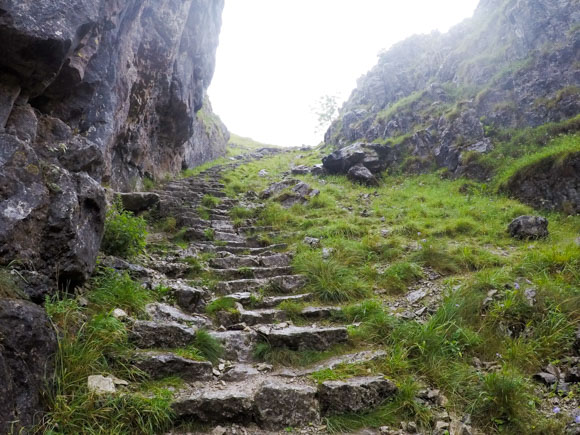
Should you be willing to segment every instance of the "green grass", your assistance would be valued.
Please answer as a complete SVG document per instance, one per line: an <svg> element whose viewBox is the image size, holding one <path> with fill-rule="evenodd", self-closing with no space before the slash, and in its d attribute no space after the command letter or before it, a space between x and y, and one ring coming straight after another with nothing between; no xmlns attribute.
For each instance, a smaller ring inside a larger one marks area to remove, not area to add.
<svg viewBox="0 0 580 435"><path fill-rule="evenodd" d="M213 196L208 194L205 194L202 198L201 204L205 207L209 208L210 209L217 207L220 203L221 202L219 198Z"/></svg>
<svg viewBox="0 0 580 435"><path fill-rule="evenodd" d="M224 310L226 311L235 309L236 301L232 298L225 297L221 297L213 301L206 305L206 314L212 315L220 311Z"/></svg>
<svg viewBox="0 0 580 435"><path fill-rule="evenodd" d="M388 355L381 362L341 366L312 375L318 381L381 373L400 382L400 395L372 412L360 415L332 417L327 420L330 431L352 431L369 426L397 425L402 420L420 421L426 433L432 430L429 412L414 401L413 391L426 385L440 389L449 400L448 410L472 415L473 423L485 433L561 433L561 420L545 417L538 410L538 397L531 376L547 364L571 355L575 332L580 322L580 249L574 241L580 232L580 217L551 213L544 214L550 221L550 237L536 241L513 240L505 230L513 218L536 211L497 192L495 181L488 184L467 180L449 180L438 173L412 175L384 174L380 187L371 189L352 184L342 176L297 176L321 192L318 199L286 209L271 200L255 213L258 225L271 226L279 232L272 241L287 244L294 253L293 270L307 277L306 290L315 294L314 304L343 304L343 310L329 321L362 324L350 330L350 345L355 348L381 347ZM577 120L527 130L499 133L491 167L500 174L516 173L549 156L554 163L578 143L574 133ZM318 163L323 152L315 150L298 155L292 152L243 165L225 174L226 189L233 198L247 190L261 191L293 165ZM443 276L436 281L444 296L437 311L423 322L400 320L384 306L402 297L421 280L427 280L434 270ZM261 343L256 349L256 357L278 365L304 366L328 356L323 353L295 352ZM299 323L304 303L286 302L278 307ZM497 363L498 370L487 374L472 365L473 358ZM321 238L320 248L311 248L302 242L305 236ZM525 290L535 290L534 305L530 305ZM263 168L270 174L266 180L255 175ZM496 293L492 301L486 300L491 290Z"/></svg>
<svg viewBox="0 0 580 435"><path fill-rule="evenodd" d="M117 198L107 213L102 244L101 248L106 254L119 256L125 258L132 258L141 253L145 249L147 233L146 228L146 221L141 217L135 217L131 212L123 210L120 199Z"/></svg>
<svg viewBox="0 0 580 435"><path fill-rule="evenodd" d="M195 341L194 339L193 347L198 350L201 355L206 359L214 364L218 363L218 359L222 356L224 351L223 347L219 341L215 337L211 336L209 332L203 329L200 329L196 331Z"/></svg>
<svg viewBox="0 0 580 435"><path fill-rule="evenodd" d="M126 311L130 314L139 315L143 313L146 304L153 301L155 294L147 290L138 283L132 280L127 273L121 273L111 269L101 269L91 283L91 289L88 294L89 301L99 307L103 311L110 311L116 308L122 309Z"/></svg>

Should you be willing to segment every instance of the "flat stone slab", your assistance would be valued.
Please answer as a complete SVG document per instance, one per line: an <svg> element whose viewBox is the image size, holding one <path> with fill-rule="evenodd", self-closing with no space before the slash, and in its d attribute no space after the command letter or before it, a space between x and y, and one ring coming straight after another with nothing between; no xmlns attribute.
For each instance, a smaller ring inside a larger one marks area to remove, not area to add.
<svg viewBox="0 0 580 435"><path fill-rule="evenodd" d="M224 269L244 267L286 267L290 265L292 259L286 254L272 254L274 255L260 256L232 256L221 258L215 258L210 260L209 263L210 267Z"/></svg>
<svg viewBox="0 0 580 435"><path fill-rule="evenodd" d="M220 231L214 231L214 239L220 241L231 243L244 243L246 242L246 238L235 233L226 232ZM216 222L218 221L214 221L212 222ZM221 221L224 222L226 221Z"/></svg>
<svg viewBox="0 0 580 435"><path fill-rule="evenodd" d="M134 322L129 333L129 340L137 346L141 348L166 348L187 346L193 342L195 338L195 329L176 322L160 322L139 320Z"/></svg>
<svg viewBox="0 0 580 435"><path fill-rule="evenodd" d="M253 415L253 406L255 391L244 384L233 383L225 387L221 387L211 385L205 388L181 394L173 402L172 407L175 412L176 416L182 419L192 418L206 423L215 422L221 423L225 422L248 423L252 421Z"/></svg>
<svg viewBox="0 0 580 435"><path fill-rule="evenodd" d="M197 361L181 357L172 353L167 352L163 353L157 352L140 352L134 356L133 364L139 369L148 374L154 379L159 379L171 376L177 376L187 381L202 381L212 379L212 364L207 361Z"/></svg>
<svg viewBox="0 0 580 435"><path fill-rule="evenodd" d="M276 322L281 322L286 320L286 314L284 311L275 309L258 309L256 310L240 310L240 318L241 322L247 324L245 325L252 326L262 324L270 324Z"/></svg>
<svg viewBox="0 0 580 435"><path fill-rule="evenodd" d="M354 413L371 410L393 395L397 390L394 383L380 376L374 376L372 377L357 377L342 381L326 381L319 385L318 390L318 394L323 414L328 415L332 415L348 413Z"/></svg>
<svg viewBox="0 0 580 435"><path fill-rule="evenodd" d="M216 293L225 295L239 292L248 291L264 288L271 288L282 293L291 293L303 287L306 281L304 277L299 275L286 275L268 278L258 279L244 279L218 282L214 289Z"/></svg>
<svg viewBox="0 0 580 435"><path fill-rule="evenodd" d="M240 267L242 268L218 269L213 269L211 270L214 275L220 279L231 279L235 280L252 278L257 279L288 275L292 273L291 267Z"/></svg>
<svg viewBox="0 0 580 435"><path fill-rule="evenodd" d="M320 351L325 350L336 344L345 343L348 339L348 333L346 327L300 327L292 326L281 329L277 329L276 325L265 325L257 328L258 333L264 337L273 347L285 347L294 350L316 350Z"/></svg>
<svg viewBox="0 0 580 435"><path fill-rule="evenodd" d="M272 381L267 381L258 390L256 394L254 408L256 416L255 417L260 426L267 429L280 429L290 426L306 426L310 423L318 423L320 419L320 408L316 395L317 391L314 387L306 385L294 384Z"/></svg>
<svg viewBox="0 0 580 435"><path fill-rule="evenodd" d="M199 328L211 326L211 321L207 318L203 316L193 316L183 312L174 306L162 303L152 303L145 306L145 311L151 316L152 320L157 322L172 321L185 324L189 326L195 326Z"/></svg>

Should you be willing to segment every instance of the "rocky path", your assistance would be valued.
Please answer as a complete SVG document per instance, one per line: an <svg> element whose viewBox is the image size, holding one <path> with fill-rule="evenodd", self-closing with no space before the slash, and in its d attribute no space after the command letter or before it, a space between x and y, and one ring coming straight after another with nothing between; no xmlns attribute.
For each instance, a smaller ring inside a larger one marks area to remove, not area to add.
<svg viewBox="0 0 580 435"><path fill-rule="evenodd" d="M383 351L368 351L331 358L313 367L301 369L278 369L254 359L254 350L259 343L268 343L271 348L284 348L297 351L324 351L336 345L347 343L349 339L346 325L336 326L325 321L340 307L308 307L301 313L307 323L296 327L277 306L284 301L309 301L313 296L302 290L306 279L292 272L290 253L283 253L285 245L266 245L246 234L254 230L254 223L249 219L240 230L235 228L230 217L230 209L238 204L225 196L220 174L234 164L209 169L195 177L170 182L159 192L161 217L174 217L187 245L166 244L167 237L161 234L152 234L153 244L164 245L163 249L150 255L144 267L135 271L152 288L162 286L170 292L166 303L154 303L146 306L151 320L133 320L130 330L130 339L139 349L133 362L154 379L177 376L186 381L186 387L175 392L173 406L176 416L176 425L191 422L204 424L220 433L257 433L258 429L275 432L290 427L300 427L303 432L324 433L323 416L370 410L395 393L396 386L382 376L357 377L344 381L332 381L316 384L309 376L314 371L335 366L343 362L366 362L385 355ZM223 345L225 352L216 364L183 357L179 350L193 343L200 329L205 329ZM214 280L207 286L193 286L188 278L194 269L199 270L197 259L206 258L204 273ZM202 216L199 211L205 194L221 199L218 204ZM206 306L226 297L230 306L211 315L206 314ZM235 423L239 429L219 429Z"/></svg>

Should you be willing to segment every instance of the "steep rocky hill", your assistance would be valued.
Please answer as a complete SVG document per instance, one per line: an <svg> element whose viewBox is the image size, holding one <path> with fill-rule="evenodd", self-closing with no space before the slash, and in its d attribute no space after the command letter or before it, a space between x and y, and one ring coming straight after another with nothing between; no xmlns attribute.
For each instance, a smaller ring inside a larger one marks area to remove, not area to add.
<svg viewBox="0 0 580 435"><path fill-rule="evenodd" d="M2 348L0 355L0 432L5 433L8 426L29 425L38 404L38 391L44 384L43 375L52 371L46 363L55 347L54 335L41 309L24 299L42 303L46 294L55 294L58 285L70 290L84 282L93 271L102 236L105 217L105 186L124 191L141 187L146 179L155 179L224 155L228 131L213 113L205 94L213 74L224 0L72 0L0 0L0 218L0 266L10 265L20 270L13 276L24 288L25 295L4 294L10 285L0 282L0 296L10 296L13 300L0 305ZM30 361L22 361L21 354L27 354Z"/></svg>
<svg viewBox="0 0 580 435"><path fill-rule="evenodd" d="M422 171L432 167L434 161L438 167L445 167L453 174L486 178L486 171L472 169L468 163L474 160L473 155L489 153L498 143L498 132L537 126L550 122L561 122L580 113L580 2L576 0L481 0L473 17L454 27L446 34L435 33L411 37L379 55L378 64L358 81L358 85L340 111L340 116L326 132L325 142L336 147L343 147L357 141L385 144L390 148L388 167L399 167L404 164L411 169Z"/></svg>

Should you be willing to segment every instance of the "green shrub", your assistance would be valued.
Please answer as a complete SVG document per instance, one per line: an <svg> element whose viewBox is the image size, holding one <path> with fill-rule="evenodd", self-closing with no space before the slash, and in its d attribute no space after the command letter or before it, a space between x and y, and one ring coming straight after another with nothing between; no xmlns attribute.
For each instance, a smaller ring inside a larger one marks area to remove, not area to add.
<svg viewBox="0 0 580 435"><path fill-rule="evenodd" d="M106 254L119 256L125 258L131 258L137 255L143 251L146 245L146 241L147 233L145 220L140 217L135 217L131 212L123 210L120 199L116 199L106 217L104 234L101 248Z"/></svg>

